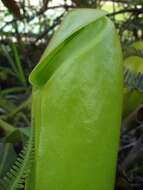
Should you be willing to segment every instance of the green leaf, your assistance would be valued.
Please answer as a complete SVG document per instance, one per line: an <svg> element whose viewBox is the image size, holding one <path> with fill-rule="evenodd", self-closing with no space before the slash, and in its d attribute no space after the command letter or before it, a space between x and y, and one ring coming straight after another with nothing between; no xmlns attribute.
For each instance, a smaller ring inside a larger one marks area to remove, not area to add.
<svg viewBox="0 0 143 190"><path fill-rule="evenodd" d="M2 144L1 142L0 147L0 153L1 151L0 160L0 178L4 177L5 173L8 172L8 171L11 167L15 161L17 156L13 148L13 144L9 143Z"/></svg>
<svg viewBox="0 0 143 190"><path fill-rule="evenodd" d="M23 85L26 85L26 80L23 68L22 69L22 65L19 54L18 54L16 46L13 42L12 44L12 50L14 55L15 61L16 66L19 77Z"/></svg>
<svg viewBox="0 0 143 190"><path fill-rule="evenodd" d="M138 56L130 56L124 60L124 64L125 70L129 71L125 77L125 81L124 96L124 101L123 106L124 104L123 111L123 117L125 117L131 113L142 103L143 103L143 93L142 95L143 89L143 58L142 58Z"/></svg>
<svg viewBox="0 0 143 190"><path fill-rule="evenodd" d="M0 184L1 190L18 190L24 187L24 184L25 180L29 173L33 160L34 149L33 146L33 137L31 134L31 137L27 144L21 152L15 162L11 168L6 174L3 178L0 179Z"/></svg>
<svg viewBox="0 0 143 190"><path fill-rule="evenodd" d="M119 137L119 130L121 119L123 85L122 56L119 40L113 24L105 15L105 12L89 9L77 9L69 13L64 20L59 29L55 34L40 61L30 76L30 81L33 85L32 114L32 120L35 137L35 162L31 174L32 184L25 190L46 190L44 189L53 190L57 189L60 190L109 190L113 189Z"/></svg>
<svg viewBox="0 0 143 190"><path fill-rule="evenodd" d="M93 9L86 9L86 15L84 9L75 9L77 10L73 10L66 16L59 29L55 34L52 39L48 46L48 47L45 51L45 52L41 58L40 62L32 72L30 76L30 80L32 84L39 85L43 84L47 81L50 76L49 75L49 68L51 65L49 67L50 62L50 61L61 48L65 45L64 42L66 43L66 39L68 42L68 38L70 39L72 35L73 35L81 29L85 27L85 26L106 15L106 12L104 11L96 10L96 11ZM53 67L55 68L56 66L54 65Z"/></svg>
<svg viewBox="0 0 143 190"><path fill-rule="evenodd" d="M0 120L0 128L3 129L4 133L5 131L5 137L3 141L6 143L13 143L22 141L25 142L25 138L26 139L30 137L30 128L24 129L16 128L9 124L5 121L1 119Z"/></svg>

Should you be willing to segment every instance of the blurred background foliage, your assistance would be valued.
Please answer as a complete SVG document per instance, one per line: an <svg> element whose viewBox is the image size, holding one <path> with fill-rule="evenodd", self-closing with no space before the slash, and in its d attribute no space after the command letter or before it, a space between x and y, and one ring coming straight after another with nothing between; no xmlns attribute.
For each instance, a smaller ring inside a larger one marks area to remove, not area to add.
<svg viewBox="0 0 143 190"><path fill-rule="evenodd" d="M30 120L31 98L31 88L28 82L28 77L33 67L37 64L40 57L56 29L62 20L64 15L73 8L99 8L107 11L109 16L115 24L120 37L123 49L124 58L131 56L138 56L143 57L143 0L0 0L0 142L0 151L2 156L0 156L0 177L2 177L9 168L15 159L17 154L22 149L23 145L30 134ZM127 179L120 175L120 171L118 171L117 185L125 189L131 189ZM139 182L139 188L143 189L143 178L141 178L142 182ZM131 175L132 184L136 183L135 178ZM132 45L134 42L139 42L136 44Z"/></svg>

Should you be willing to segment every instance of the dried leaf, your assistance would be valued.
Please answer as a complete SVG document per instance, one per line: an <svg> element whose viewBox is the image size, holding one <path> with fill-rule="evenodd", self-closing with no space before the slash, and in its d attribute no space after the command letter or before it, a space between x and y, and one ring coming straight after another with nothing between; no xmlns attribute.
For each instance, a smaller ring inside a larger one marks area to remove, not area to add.
<svg viewBox="0 0 143 190"><path fill-rule="evenodd" d="M49 0L43 0L43 4L40 10L40 13L44 12L47 8L48 6Z"/></svg>
<svg viewBox="0 0 143 190"><path fill-rule="evenodd" d="M3 3L5 7L7 7L10 13L11 12L16 18L20 19L21 17L20 11L20 7L18 5L14 0L9 0L11 1L7 0L2 0Z"/></svg>
<svg viewBox="0 0 143 190"><path fill-rule="evenodd" d="M50 0L43 0L44 7L45 6L47 6L49 1Z"/></svg>

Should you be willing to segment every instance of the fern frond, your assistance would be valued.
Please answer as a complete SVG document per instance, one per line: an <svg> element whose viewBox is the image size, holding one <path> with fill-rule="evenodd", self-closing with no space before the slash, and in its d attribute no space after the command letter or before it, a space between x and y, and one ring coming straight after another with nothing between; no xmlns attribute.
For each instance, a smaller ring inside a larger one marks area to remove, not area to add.
<svg viewBox="0 0 143 190"><path fill-rule="evenodd" d="M0 190L18 190L23 188L24 186L25 179L28 175L32 164L33 159L34 161L33 155L34 157L34 146L33 139L31 136L31 138L27 144L23 149L16 160L14 164L10 170L1 180L0 178Z"/></svg>
<svg viewBox="0 0 143 190"><path fill-rule="evenodd" d="M130 91L134 89L138 90L139 92L143 92L143 73L137 72L139 73L136 73L126 68L124 68L124 83L125 87L129 90L127 91Z"/></svg>

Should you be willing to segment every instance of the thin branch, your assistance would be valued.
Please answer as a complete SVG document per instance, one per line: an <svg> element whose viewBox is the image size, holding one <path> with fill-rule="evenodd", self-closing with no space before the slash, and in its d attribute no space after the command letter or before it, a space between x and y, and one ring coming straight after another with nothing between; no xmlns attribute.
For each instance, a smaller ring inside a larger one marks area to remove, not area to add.
<svg viewBox="0 0 143 190"><path fill-rule="evenodd" d="M41 15L48 10L52 9L63 8L67 10L69 8L75 8L75 6L71 5L61 5L57 6L53 6L47 7L43 9L42 9L36 13L37 14L30 16L32 17L26 18L28 17L23 17L23 19L27 19L28 23L29 22L35 18L36 16L40 16Z"/></svg>
<svg viewBox="0 0 143 190"><path fill-rule="evenodd" d="M41 9L40 10L37 14L37 15L41 14L47 10L52 9L63 8L67 9L68 8L75 8L75 6L73 5L68 5L64 4L66 5L60 5L54 6L44 7Z"/></svg>
<svg viewBox="0 0 143 190"><path fill-rule="evenodd" d="M142 1L140 0L140 2L138 1L139 2L134 1L136 2L129 0L114 0L114 1L115 3L126 4L130 4L128 3L135 5L133 4L138 4L138 5L142 4ZM112 2L113 0L103 0L101 1L106 3L107 2Z"/></svg>
<svg viewBox="0 0 143 190"><path fill-rule="evenodd" d="M25 16L21 17L21 20L18 21L23 21L25 18L27 22L29 22L33 20L36 16L40 16L41 15L46 11L51 9L64 8L67 10L67 9L71 8L75 8L75 6L71 5L60 5L56 6L52 6L42 9L35 14L29 17ZM13 19L13 20L6 22L5 21L4 27L3 25L0 29L1 31L8 25L12 24L16 22L16 19Z"/></svg>
<svg viewBox="0 0 143 190"><path fill-rule="evenodd" d="M37 43L37 42L43 38L47 33L48 35L48 32L55 28L60 22L64 14L63 14L59 16L54 22L52 26L48 27L45 31L40 34L34 42L33 44Z"/></svg>
<svg viewBox="0 0 143 190"><path fill-rule="evenodd" d="M113 16L119 14L129 13L133 13L133 12L138 14L143 13L143 8L137 9L139 8L133 8L131 9L124 9L111 13L108 14L108 16Z"/></svg>

